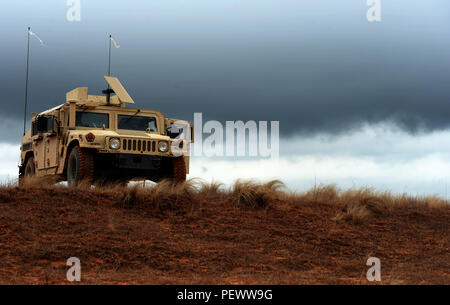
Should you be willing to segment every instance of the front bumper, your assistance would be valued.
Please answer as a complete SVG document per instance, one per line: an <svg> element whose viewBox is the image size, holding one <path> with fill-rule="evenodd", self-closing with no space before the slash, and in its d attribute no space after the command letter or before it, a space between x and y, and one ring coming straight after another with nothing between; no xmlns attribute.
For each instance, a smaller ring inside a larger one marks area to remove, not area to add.
<svg viewBox="0 0 450 305"><path fill-rule="evenodd" d="M132 154L110 153L111 154L102 155L95 159L95 166L102 168L105 170L112 169L122 169L147 170L159 170L161 167L161 163L162 157L158 156L136 154Z"/></svg>

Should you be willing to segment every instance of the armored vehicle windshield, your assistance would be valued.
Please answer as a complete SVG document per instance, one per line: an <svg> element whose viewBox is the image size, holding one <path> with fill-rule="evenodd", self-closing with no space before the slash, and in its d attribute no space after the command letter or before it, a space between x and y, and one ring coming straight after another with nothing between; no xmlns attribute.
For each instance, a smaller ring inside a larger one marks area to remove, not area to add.
<svg viewBox="0 0 450 305"><path fill-rule="evenodd" d="M76 115L76 126L82 127L101 128L109 128L109 114L104 113L82 112L77 112Z"/></svg>
<svg viewBox="0 0 450 305"><path fill-rule="evenodd" d="M155 117L136 116L124 115L118 115L118 129L131 130L140 131L144 131L148 130L151 132L157 132L157 126Z"/></svg>

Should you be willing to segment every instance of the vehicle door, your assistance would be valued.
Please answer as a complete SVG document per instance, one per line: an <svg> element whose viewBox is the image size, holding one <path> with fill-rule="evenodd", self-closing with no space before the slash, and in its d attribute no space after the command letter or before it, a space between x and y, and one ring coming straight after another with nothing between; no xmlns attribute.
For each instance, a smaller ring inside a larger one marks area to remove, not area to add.
<svg viewBox="0 0 450 305"><path fill-rule="evenodd" d="M48 116L47 119L47 132L45 133L45 137L44 141L45 145L45 168L52 168L58 166L59 155L58 151L59 144L59 140L57 134L56 121L54 116Z"/></svg>

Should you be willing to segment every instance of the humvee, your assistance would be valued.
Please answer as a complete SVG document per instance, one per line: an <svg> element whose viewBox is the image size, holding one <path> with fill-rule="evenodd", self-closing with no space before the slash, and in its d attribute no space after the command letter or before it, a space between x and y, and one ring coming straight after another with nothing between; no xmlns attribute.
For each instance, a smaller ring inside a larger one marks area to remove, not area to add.
<svg viewBox="0 0 450 305"><path fill-rule="evenodd" d="M19 167L19 184L30 178L35 177L55 176L58 181L66 180L70 186L76 185L81 181L119 182L124 183L132 179L147 179L157 182L163 179L171 179L176 183L184 181L189 170L189 155L190 145L193 141L193 127L189 122L165 117L160 111L126 107L126 105L135 103L116 77L104 76L109 86L102 96L89 95L87 87L76 88L66 94L66 102L56 107L38 114L33 113L30 130L23 137L21 147L21 161Z"/></svg>

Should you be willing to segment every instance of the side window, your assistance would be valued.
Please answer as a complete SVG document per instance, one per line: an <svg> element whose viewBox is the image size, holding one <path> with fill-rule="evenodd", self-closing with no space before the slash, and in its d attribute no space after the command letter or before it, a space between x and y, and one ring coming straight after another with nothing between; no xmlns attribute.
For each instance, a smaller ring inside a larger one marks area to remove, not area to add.
<svg viewBox="0 0 450 305"><path fill-rule="evenodd" d="M36 121L35 121L33 122L32 123L32 136L34 136L38 134L37 125Z"/></svg>
<svg viewBox="0 0 450 305"><path fill-rule="evenodd" d="M32 125L32 135L37 135L35 134L42 133L53 132L54 128L54 117L52 116L38 116Z"/></svg>
<svg viewBox="0 0 450 305"><path fill-rule="evenodd" d="M53 132L54 128L54 118L53 116L49 116L47 119L47 132Z"/></svg>

